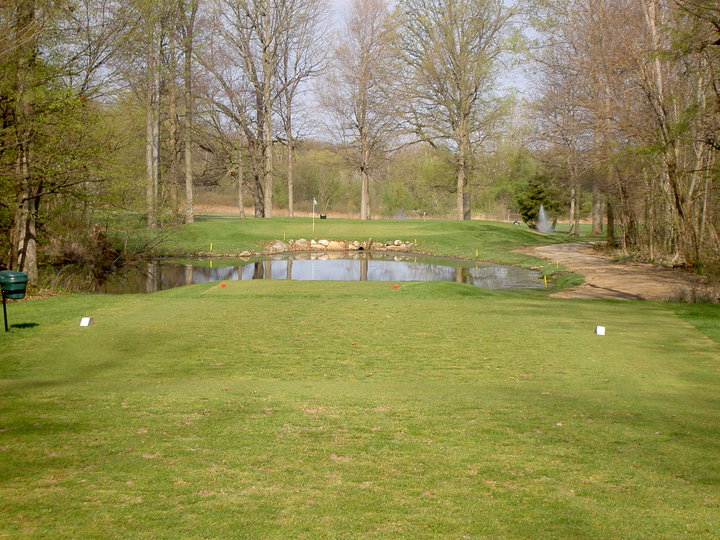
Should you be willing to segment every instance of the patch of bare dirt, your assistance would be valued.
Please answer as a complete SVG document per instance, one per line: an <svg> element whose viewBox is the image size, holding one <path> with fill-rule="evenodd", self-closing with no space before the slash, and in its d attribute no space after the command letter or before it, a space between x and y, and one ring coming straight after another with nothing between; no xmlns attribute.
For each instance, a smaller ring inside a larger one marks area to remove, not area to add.
<svg viewBox="0 0 720 540"><path fill-rule="evenodd" d="M586 283L552 294L553 297L570 298L645 300L664 301L677 297L680 292L690 287L699 285L704 281L702 277L683 270L666 268L637 262L617 262L594 249L594 244L588 242L561 244L524 248L519 252L560 263L572 272L584 276Z"/></svg>

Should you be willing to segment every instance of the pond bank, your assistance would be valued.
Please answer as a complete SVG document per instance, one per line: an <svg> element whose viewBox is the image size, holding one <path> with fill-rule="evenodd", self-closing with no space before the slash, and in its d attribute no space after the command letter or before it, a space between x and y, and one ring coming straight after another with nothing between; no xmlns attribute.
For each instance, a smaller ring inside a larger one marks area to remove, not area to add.
<svg viewBox="0 0 720 540"><path fill-rule="evenodd" d="M293 240L274 240L268 243L263 250L258 252L244 251L240 253L218 253L212 250L212 244L210 244L211 251L197 253L198 258L224 257L249 258L289 252L335 252L374 251L383 252L390 251L407 253L417 246L417 243L401 240L388 241L384 242L375 241L371 238L364 241L355 240L351 241L324 239L326 238L308 240L304 238Z"/></svg>

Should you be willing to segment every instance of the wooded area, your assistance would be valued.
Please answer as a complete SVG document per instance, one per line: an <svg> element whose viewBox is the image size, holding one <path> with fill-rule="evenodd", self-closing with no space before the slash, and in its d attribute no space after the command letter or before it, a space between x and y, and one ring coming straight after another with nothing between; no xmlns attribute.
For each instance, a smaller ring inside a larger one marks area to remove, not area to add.
<svg viewBox="0 0 720 540"><path fill-rule="evenodd" d="M330 7L322 0L15 0L0 4L0 223L4 266L36 276L42 261L79 259L82 243L106 250L105 230L122 222L154 228L193 221L197 201L233 204L242 218L248 205L258 218L309 211L314 197L322 210L361 217L521 217L532 226L541 203L554 220L570 221L575 235L582 220L591 219L595 233L606 233L609 243L644 259L685 265L707 272L720 271L720 164L720 8L714 0L536 0L511 6L501 0L400 0L391 6L383 0L354 0L337 32ZM513 65L522 67L529 81L519 94L502 77Z"/></svg>

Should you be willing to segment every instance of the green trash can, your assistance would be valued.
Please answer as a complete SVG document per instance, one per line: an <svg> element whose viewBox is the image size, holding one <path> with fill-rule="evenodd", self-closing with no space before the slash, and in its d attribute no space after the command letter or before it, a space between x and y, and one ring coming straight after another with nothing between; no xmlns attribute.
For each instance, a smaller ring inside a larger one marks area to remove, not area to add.
<svg viewBox="0 0 720 540"><path fill-rule="evenodd" d="M21 299L25 297L28 278L26 273L6 270L0 272L0 286L2 293L2 302L5 327L5 332L9 331L7 316L6 299Z"/></svg>
<svg viewBox="0 0 720 540"><path fill-rule="evenodd" d="M2 293L5 298L14 299L21 299L25 297L28 278L26 273L6 270L4 271L0 271L0 285L2 289Z"/></svg>

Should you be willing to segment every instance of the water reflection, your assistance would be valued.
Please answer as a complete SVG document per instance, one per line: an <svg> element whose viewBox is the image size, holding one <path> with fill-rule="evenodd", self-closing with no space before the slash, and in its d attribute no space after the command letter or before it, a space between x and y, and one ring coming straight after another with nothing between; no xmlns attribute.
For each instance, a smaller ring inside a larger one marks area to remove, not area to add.
<svg viewBox="0 0 720 540"><path fill-rule="evenodd" d="M95 292L115 294L153 292L186 285L217 281L264 279L310 281L448 281L468 284L487 289L538 288L542 285L537 272L522 268L488 263L470 263L466 261L450 261L440 258L374 254L318 254L304 253L297 254L291 259L273 258L255 262L232 260L199 261L195 264L182 264L165 261L154 261L111 278L95 288Z"/></svg>

